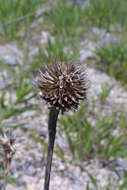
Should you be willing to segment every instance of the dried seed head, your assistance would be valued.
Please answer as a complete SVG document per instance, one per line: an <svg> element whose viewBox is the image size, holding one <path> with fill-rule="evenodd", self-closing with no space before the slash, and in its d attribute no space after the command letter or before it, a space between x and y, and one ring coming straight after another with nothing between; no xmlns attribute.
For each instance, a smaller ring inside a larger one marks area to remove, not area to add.
<svg viewBox="0 0 127 190"><path fill-rule="evenodd" d="M15 140L12 136L8 137L5 133L1 136L0 137L0 144L2 145L4 153L4 159L6 169L8 166L9 168L9 166L14 155L16 151L16 145Z"/></svg>
<svg viewBox="0 0 127 190"><path fill-rule="evenodd" d="M86 77L86 69L84 66L80 65L76 65L72 63L71 63L67 65L63 63L55 63L57 62L53 63L51 67L46 66L44 70L38 72L38 74L35 83L38 90L38 93L42 99L44 99L51 106L53 106L61 110L62 112L70 110L72 108L77 109L80 100L86 99L86 92L88 87Z"/></svg>

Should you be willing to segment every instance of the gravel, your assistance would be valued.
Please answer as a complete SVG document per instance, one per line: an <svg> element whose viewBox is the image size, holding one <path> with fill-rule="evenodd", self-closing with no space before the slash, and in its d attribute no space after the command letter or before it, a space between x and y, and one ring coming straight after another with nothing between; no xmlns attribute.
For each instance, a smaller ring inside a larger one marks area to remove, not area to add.
<svg viewBox="0 0 127 190"><path fill-rule="evenodd" d="M17 140L17 151L15 156L12 162L11 169L11 176L16 180L16 184L7 184L7 190L39 190L43 188L45 167L45 148L39 143L30 138L31 134L34 134L35 137L38 137L45 142L47 142L47 107L42 107L43 112L34 112L36 111L27 112L15 118L9 119L5 121L2 121L2 124L7 125L5 124L16 123L21 122L26 123L24 127L18 128L14 130ZM61 159L55 154L53 158L53 164L51 178L51 190L86 190L86 184L89 183L93 190L96 188L92 186L88 172L96 178L98 182L99 190L105 190L110 181L112 183L111 190L116 190L114 174L109 168L103 168L96 157L94 160L88 161L78 164L73 160L68 148L68 146L64 136L57 132L56 140L56 144L59 144L64 152L64 155L67 161L65 162ZM106 103L104 107L103 112L107 113L107 109L110 111L121 111L127 112L127 93L123 87L114 78L110 78L106 73L100 71L93 67L88 67L88 76L90 83L90 88L88 92L88 102L90 103L93 98L96 99L99 97L102 92L102 85L105 84L109 87L112 87L109 96L106 100ZM0 46L0 60L4 61L14 66L18 63L21 64L23 57L22 51L14 44L7 44L3 46ZM85 61L86 58L92 55L93 51L97 46L91 42L85 47L81 50L81 61ZM127 160L118 161L115 166L120 168L121 170L126 168ZM47 39L48 34L43 32L41 40L45 44ZM98 33L99 32L94 29L94 32ZM1 81L1 89L3 85ZM100 104L96 106L102 106Z"/></svg>
<svg viewBox="0 0 127 190"><path fill-rule="evenodd" d="M0 46L0 61L3 61L5 63L13 66L20 63L21 65L23 58L23 54L22 52L15 43L9 43L11 44L6 44L2 46Z"/></svg>

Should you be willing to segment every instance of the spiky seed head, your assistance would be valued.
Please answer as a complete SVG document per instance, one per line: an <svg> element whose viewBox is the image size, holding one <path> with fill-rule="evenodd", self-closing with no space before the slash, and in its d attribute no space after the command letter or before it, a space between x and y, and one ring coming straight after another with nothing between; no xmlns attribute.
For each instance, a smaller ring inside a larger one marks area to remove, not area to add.
<svg viewBox="0 0 127 190"><path fill-rule="evenodd" d="M61 110L62 112L70 110L72 108L77 109L77 108L79 104L80 100L86 99L86 92L88 87L87 83L86 74L86 67L82 65L77 65L72 63L68 64L66 64L62 62L60 63L54 62L51 67L46 66L42 71L40 70L37 75L35 82L36 86L38 90L38 93L42 99L44 99L51 107L55 107Z"/></svg>

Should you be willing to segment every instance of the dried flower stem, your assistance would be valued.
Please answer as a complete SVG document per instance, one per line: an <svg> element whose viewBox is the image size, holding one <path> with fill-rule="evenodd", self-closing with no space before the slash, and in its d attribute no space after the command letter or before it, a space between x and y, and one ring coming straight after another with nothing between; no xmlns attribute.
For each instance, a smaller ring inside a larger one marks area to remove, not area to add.
<svg viewBox="0 0 127 190"><path fill-rule="evenodd" d="M7 168L6 159L4 159L4 179L3 186L3 190L6 190L7 183L7 179L9 171L9 168Z"/></svg>
<svg viewBox="0 0 127 190"><path fill-rule="evenodd" d="M51 108L49 116L48 126L49 140L49 145L47 155L47 161L46 166L45 175L44 190L49 190L50 177L51 169L52 161L53 153L55 138L56 132L57 120L59 112L59 110L54 107L52 108Z"/></svg>
<svg viewBox="0 0 127 190"><path fill-rule="evenodd" d="M38 73L34 84L37 88L38 92L38 95L44 100L52 107L50 112L48 125L49 135L49 143L46 168L45 179L44 190L49 190L50 175L51 169L53 151L55 138L57 120L59 112L60 111L63 113L72 109L77 110L81 100L85 100L86 98L86 92L88 88L88 85L86 77L86 67L82 65L77 65L72 63L66 64L63 62L58 62L55 60L50 67L46 66L45 67L41 72L41 69Z"/></svg>
<svg viewBox="0 0 127 190"><path fill-rule="evenodd" d="M0 135L0 145L2 145L4 154L3 160L4 168L4 173L3 190L6 190L7 182L7 178L10 171L10 167L12 159L16 151L16 147L15 140L16 139L12 138L12 134L10 134L9 138L4 132L1 137Z"/></svg>

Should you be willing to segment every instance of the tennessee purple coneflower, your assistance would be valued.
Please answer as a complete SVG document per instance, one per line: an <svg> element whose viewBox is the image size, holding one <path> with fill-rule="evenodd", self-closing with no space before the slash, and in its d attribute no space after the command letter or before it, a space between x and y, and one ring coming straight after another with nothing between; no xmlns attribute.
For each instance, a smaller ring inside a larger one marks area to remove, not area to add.
<svg viewBox="0 0 127 190"><path fill-rule="evenodd" d="M37 75L35 82L38 92L39 96L46 101L46 102L50 107L50 111L48 124L49 140L49 144L47 156L47 160L45 176L44 190L49 190L50 175L51 169L53 151L55 138L57 121L58 115L60 111L63 113L72 109L77 109L79 105L80 101L86 99L86 93L88 85L87 86L86 71L86 67L82 65L77 65L72 63L68 64L66 64L62 62L58 63L59 62L54 62L50 67L46 66L45 67L42 71L40 70Z"/></svg>

